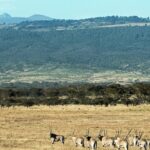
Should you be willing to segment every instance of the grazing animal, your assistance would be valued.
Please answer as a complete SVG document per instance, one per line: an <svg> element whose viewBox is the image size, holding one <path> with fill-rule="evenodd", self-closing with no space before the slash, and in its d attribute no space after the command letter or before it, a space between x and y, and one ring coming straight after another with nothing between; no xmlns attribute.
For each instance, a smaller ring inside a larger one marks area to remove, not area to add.
<svg viewBox="0 0 150 150"><path fill-rule="evenodd" d="M146 139L142 139L142 137L144 132L139 132L137 143L137 145L141 150L144 149L142 150L147 150L148 146L148 141Z"/></svg>
<svg viewBox="0 0 150 150"><path fill-rule="evenodd" d="M50 132L50 139L52 144L54 144L54 143L59 141L63 144L64 144L65 138L63 135L58 135L54 133L53 134L51 130Z"/></svg>
<svg viewBox="0 0 150 150"><path fill-rule="evenodd" d="M94 139L96 138L94 138L89 135L89 130L88 130L86 135L84 135L85 139L85 146L92 150L96 150L97 148L97 141Z"/></svg>
<svg viewBox="0 0 150 150"><path fill-rule="evenodd" d="M122 148L125 148L123 149L128 150L128 147L129 145L127 140L130 133L131 133L132 129L131 129L123 140L122 138L121 140L120 135L121 131L115 132L117 133L116 138L114 141L114 142L118 149L119 150Z"/></svg>
<svg viewBox="0 0 150 150"><path fill-rule="evenodd" d="M114 138L108 138L107 135L107 131L105 130L100 130L98 137L98 139L102 142L102 146L105 147L110 147L114 148L115 144L114 142ZM103 135L102 133L103 131Z"/></svg>
<svg viewBox="0 0 150 150"><path fill-rule="evenodd" d="M133 147L137 146L138 143L137 143L140 138L142 135L141 136L142 132L137 132L137 130L135 130L135 134L132 136L128 137L128 141L130 146L135 146Z"/></svg>
<svg viewBox="0 0 150 150"><path fill-rule="evenodd" d="M119 149L124 148L126 150L128 150L128 142L125 140L121 140L121 138L120 137L116 137L118 138L114 141L116 146L117 146L118 150L121 150Z"/></svg>
<svg viewBox="0 0 150 150"><path fill-rule="evenodd" d="M84 147L84 138L82 137L74 136L74 130L73 133L72 140L75 146L78 147L79 146L80 147Z"/></svg>
<svg viewBox="0 0 150 150"><path fill-rule="evenodd" d="M128 142L130 146L135 146L133 147L137 146L138 137L136 136L131 136L128 138Z"/></svg>
<svg viewBox="0 0 150 150"><path fill-rule="evenodd" d="M84 138L82 137L73 136L72 139L72 140L76 147L78 146L83 147L84 147Z"/></svg>

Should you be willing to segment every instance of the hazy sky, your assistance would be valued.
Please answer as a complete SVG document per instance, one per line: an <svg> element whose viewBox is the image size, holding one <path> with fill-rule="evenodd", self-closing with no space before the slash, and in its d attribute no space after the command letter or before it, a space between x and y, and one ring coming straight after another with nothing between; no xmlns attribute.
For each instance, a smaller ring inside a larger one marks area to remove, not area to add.
<svg viewBox="0 0 150 150"><path fill-rule="evenodd" d="M150 16L150 0L0 0L0 14L4 13L5 12L9 13L13 16L29 16L35 14L41 14L49 16L53 18L58 18L75 19L93 17L104 16L113 15L126 16L137 15L142 17L146 17Z"/></svg>

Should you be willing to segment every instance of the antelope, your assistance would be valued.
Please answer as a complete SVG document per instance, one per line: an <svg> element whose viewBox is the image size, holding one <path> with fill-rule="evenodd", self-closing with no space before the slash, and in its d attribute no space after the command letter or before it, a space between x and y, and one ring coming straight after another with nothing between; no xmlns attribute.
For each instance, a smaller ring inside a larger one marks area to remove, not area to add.
<svg viewBox="0 0 150 150"><path fill-rule="evenodd" d="M114 148L115 144L114 143L114 139L112 138L108 138L107 135L107 131L105 130L103 130L103 136L102 134L102 130L100 130L98 137L98 139L102 142L102 146L105 147L110 147Z"/></svg>
<svg viewBox="0 0 150 150"><path fill-rule="evenodd" d="M84 138L82 137L72 136L72 140L76 147L79 146L80 147L84 147ZM74 136L74 131L73 134Z"/></svg>
<svg viewBox="0 0 150 150"><path fill-rule="evenodd" d="M132 130L132 128L128 133L124 139L121 139L120 136L121 131L116 132L118 133L115 140L114 140L116 147L117 145L118 150L122 149L120 148L125 148L123 149L128 150L128 143L127 139L129 135Z"/></svg>
<svg viewBox="0 0 150 150"><path fill-rule="evenodd" d="M92 150L96 150L97 148L97 142L94 138L89 135L89 129L86 134L85 136L84 134L85 140L85 146Z"/></svg>
<svg viewBox="0 0 150 150"><path fill-rule="evenodd" d="M148 141L145 139L141 139L143 134L143 132L140 132L140 134L138 138L137 145L140 149L147 150L148 146Z"/></svg>
<svg viewBox="0 0 150 150"><path fill-rule="evenodd" d="M55 144L53 143L60 141L63 145L64 143L65 137L62 135L58 135L54 133L53 134L51 130L50 132L50 139L52 144Z"/></svg>
<svg viewBox="0 0 150 150"><path fill-rule="evenodd" d="M133 147L137 146L137 142L140 135L140 131L138 134L137 131L138 130L135 130L135 134L132 136L128 137L128 141L130 146L135 146Z"/></svg>

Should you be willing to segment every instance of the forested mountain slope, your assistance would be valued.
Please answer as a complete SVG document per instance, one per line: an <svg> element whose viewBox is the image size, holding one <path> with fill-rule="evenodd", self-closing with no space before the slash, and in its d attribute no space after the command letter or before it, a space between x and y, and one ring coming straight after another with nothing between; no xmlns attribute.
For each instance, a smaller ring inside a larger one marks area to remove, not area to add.
<svg viewBox="0 0 150 150"><path fill-rule="evenodd" d="M33 75L38 77L38 73L43 73L42 76L44 76L44 72L48 76L55 76L59 74L58 81L63 76L64 81L71 80L76 77L76 81L80 81L81 78L85 80L91 78L90 81L94 80L95 74L96 73L107 71L111 71L115 72L117 71L125 73L132 73L136 72L136 74L146 77L149 81L150 69L150 27L145 25L146 26L134 26L102 28L97 28L69 30L57 30L53 29L48 31L32 31L32 29L28 29L20 23L19 25L15 26L19 28L9 27L0 29L0 61L1 79L7 78L7 82L13 79L18 80L16 73L22 73L24 77L28 77ZM43 78L43 80L49 81L49 78ZM140 80L138 76L136 80ZM77 75L82 75L77 78ZM14 74L11 75L12 71ZM31 77L30 81L33 79ZM49 73L53 72L53 74Z"/></svg>

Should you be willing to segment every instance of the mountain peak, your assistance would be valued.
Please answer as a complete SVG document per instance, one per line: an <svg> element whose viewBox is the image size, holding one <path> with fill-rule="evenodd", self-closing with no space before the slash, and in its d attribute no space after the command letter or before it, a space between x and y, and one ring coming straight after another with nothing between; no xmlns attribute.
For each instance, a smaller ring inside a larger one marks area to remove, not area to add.
<svg viewBox="0 0 150 150"><path fill-rule="evenodd" d="M36 14L31 16L27 19L33 20L31 21L38 20L51 20L53 18L50 18L50 17L38 14Z"/></svg>
<svg viewBox="0 0 150 150"><path fill-rule="evenodd" d="M3 23L9 24L20 23L24 21L30 21L28 22L33 21L48 21L53 19L51 18L50 17L38 14L33 15L29 17L10 17L12 16L7 13L4 13L0 15L0 24Z"/></svg>
<svg viewBox="0 0 150 150"><path fill-rule="evenodd" d="M7 13L2 13L4 14L0 15L0 18L12 18L10 17L12 16Z"/></svg>

